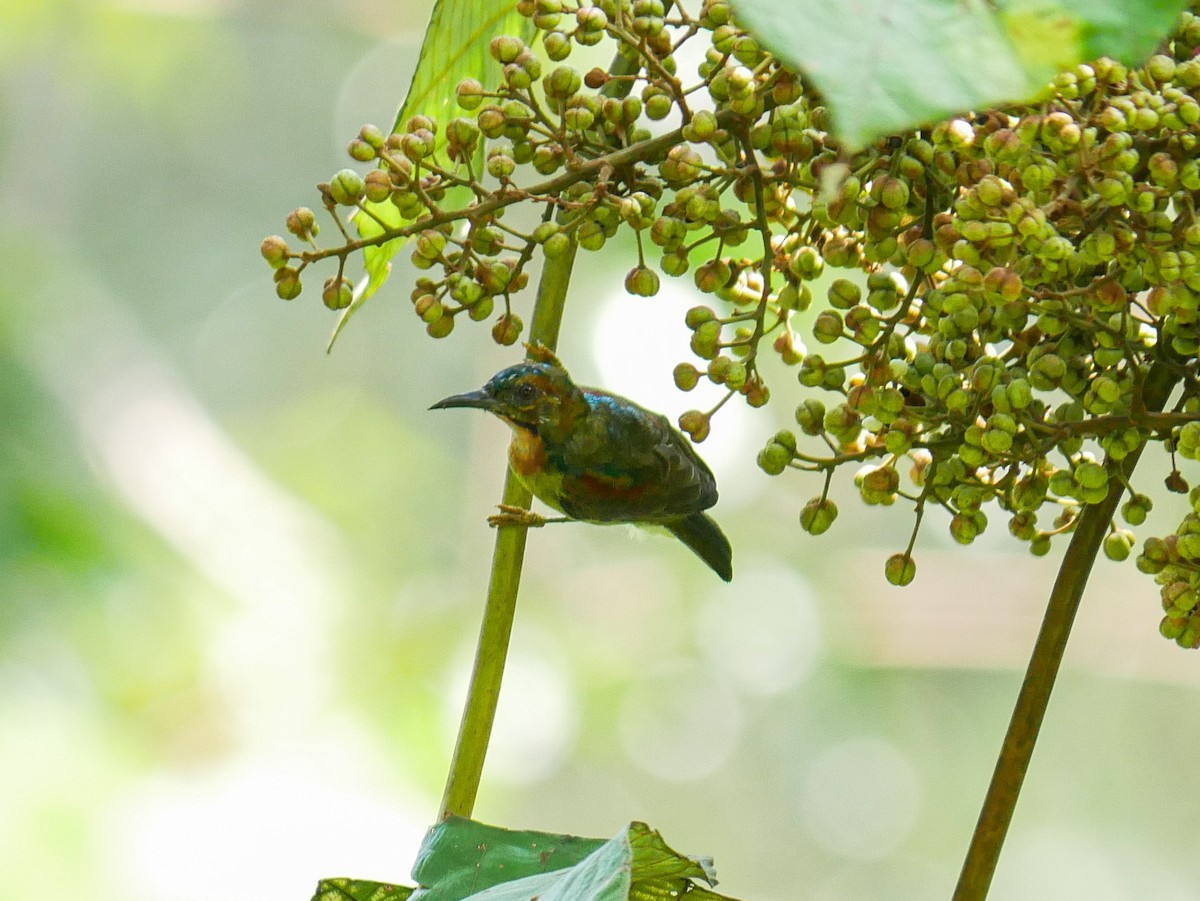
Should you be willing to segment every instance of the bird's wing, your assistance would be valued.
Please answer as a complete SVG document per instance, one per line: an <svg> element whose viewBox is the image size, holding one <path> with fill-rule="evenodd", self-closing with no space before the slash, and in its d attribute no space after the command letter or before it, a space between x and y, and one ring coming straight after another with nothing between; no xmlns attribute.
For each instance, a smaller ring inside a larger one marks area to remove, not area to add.
<svg viewBox="0 0 1200 901"><path fill-rule="evenodd" d="M573 518L598 522L653 521L683 516L709 508L717 501L715 478L688 441L662 416L639 407L624 399L590 389L586 394L592 412L563 449L561 502L563 511Z"/></svg>

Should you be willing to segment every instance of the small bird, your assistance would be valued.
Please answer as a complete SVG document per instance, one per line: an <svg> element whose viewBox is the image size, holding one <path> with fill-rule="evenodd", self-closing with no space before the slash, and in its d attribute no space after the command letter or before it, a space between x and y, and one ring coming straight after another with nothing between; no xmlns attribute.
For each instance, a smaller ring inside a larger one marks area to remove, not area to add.
<svg viewBox="0 0 1200 901"><path fill-rule="evenodd" d="M717 503L718 493L712 472L689 443L665 418L615 394L575 385L564 367L551 352L539 346L530 348L531 360L502 369L478 391L447 397L429 409L476 408L492 412L510 426L514 435L508 451L512 472L540 500L566 516L561 519L547 519L520 508L501 506L502 513L489 519L492 525L540 526L548 522L574 520L600 524L625 523L665 527L728 583L732 578L732 546L715 521L703 511Z"/></svg>

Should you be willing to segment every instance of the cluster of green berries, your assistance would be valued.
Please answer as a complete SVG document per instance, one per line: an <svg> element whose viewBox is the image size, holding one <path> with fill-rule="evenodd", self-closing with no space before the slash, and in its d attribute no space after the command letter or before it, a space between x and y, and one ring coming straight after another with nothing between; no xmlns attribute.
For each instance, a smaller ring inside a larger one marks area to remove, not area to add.
<svg viewBox="0 0 1200 901"><path fill-rule="evenodd" d="M819 96L736 24L727 0L687 4L650 0L519 0L534 37L497 36L488 47L500 73L494 85L467 78L455 89L458 116L441 122L414 115L394 135L366 126L347 148L353 160L378 166L364 176L344 169L318 189L335 222L347 207L369 242L407 239L413 265L426 271L411 291L414 311L434 338L449 335L457 319L492 320L495 341L514 344L524 329L513 303L535 258L602 249L621 231L635 240L638 260L624 279L629 294L656 295L663 277L688 278L709 299L686 312L693 358L674 367L675 383L687 392L705 378L728 392L711 409L686 411L678 424L698 442L708 435L714 413L734 394L759 407L772 396L758 365L765 347L795 371L804 398L795 409L796 428L776 433L758 455L759 466L772 476L794 469L823 473L826 488L800 512L801 526L814 535L830 529L839 512L828 494L833 471L850 463L861 498L869 504L913 503L918 527L928 504L946 510L951 538L966 545L987 529L992 505L1007 514L1009 531L1039 556L1075 525L1081 511L1128 487L1129 471L1148 440L1164 438L1185 458L1200 448L1200 235L1200 18L1186 12L1159 53L1137 70L1104 58L1064 73L1032 104L953 119L850 153L836 143ZM302 207L288 217L287 228L307 249L273 236L262 244L281 298L297 297L306 265L336 256L339 271L324 283L324 303L339 310L354 298L343 265L364 240L320 250L313 213ZM1149 542L1138 561L1172 586L1188 581L1189 521L1173 537ZM1103 546L1109 558L1127 558L1151 504L1133 492ZM1186 594L1174 586L1165 630L1186 645L1197 636ZM575 48L612 43L617 60L608 71L570 66ZM1152 365L1168 371L1173 407L1160 413L1143 392ZM885 576L901 586L915 578L915 529L907 549L886 561ZM504 213L516 203L542 210L536 227L509 225ZM680 47L704 41L695 71L683 72ZM1168 486L1186 492L1186 479L1174 472Z"/></svg>
<svg viewBox="0 0 1200 901"><path fill-rule="evenodd" d="M1174 532L1164 538L1152 537L1145 541L1142 552L1137 558L1137 567L1143 572L1154 575L1159 585L1164 614L1160 624L1161 635L1188 649L1200 648L1200 534L1200 488L1193 488L1188 495L1190 509ZM1174 448L1179 455L1193 461L1200 460L1200 422L1191 422L1182 427L1174 437ZM1178 472L1173 472L1169 480L1177 482L1176 490L1187 490ZM1148 499L1142 498L1145 511L1134 510L1135 515L1144 518L1149 506ZM1125 506L1133 504L1140 497L1136 495Z"/></svg>
<svg viewBox="0 0 1200 901"><path fill-rule="evenodd" d="M1159 585L1164 615L1160 624L1160 633L1185 648L1200 649L1200 544L1200 491L1194 488L1190 493L1191 509L1174 533L1164 538L1153 537L1146 540L1142 553L1137 557L1137 566L1142 571L1154 575Z"/></svg>
<svg viewBox="0 0 1200 901"><path fill-rule="evenodd" d="M489 51L501 74L495 86L466 78L454 89L459 116L444 123L414 115L394 135L366 125L347 147L353 161L378 165L365 176L346 168L317 188L335 223L348 207L362 233L382 241L407 238L414 266L437 272L418 279L412 294L413 309L433 338L448 335L458 317L485 320L497 313L492 334L499 343L515 343L524 329L512 300L528 283L527 267L537 254L553 259L577 247L599 252L622 228L634 233L639 261L625 276L628 293L648 297L658 294L661 274L678 277L693 269L701 289L743 304L727 345L739 361L714 351L710 371L756 406L769 398L754 361L761 335L780 326L777 315L771 323L761 277L728 253L759 229L764 241L769 229L765 219L756 223L746 206L767 182L753 148L765 140L786 148L803 139L799 81L733 25L726 0L707 0L697 12L657 0L522 0L517 8L534 26L531 41L505 34L490 40ZM303 270L323 258L336 257L340 268L322 296L331 309L343 309L355 295L342 269L361 241L321 250L311 210L300 209L288 216L288 231L307 246L296 250L278 235L265 239L261 252L275 271L277 294L287 300L299 296ZM574 48L612 41L619 56L612 70L579 71L568 64ZM677 51L700 34L708 37L708 51L690 83L678 70ZM533 230L507 225L506 208L518 203L542 205L544 216ZM768 106L782 106L778 129L750 128ZM717 101L716 110L691 110L687 101L701 88ZM707 430L708 415L693 411L690 431L699 441ZM736 122L748 138L741 141L730 125ZM772 207L783 202L772 192Z"/></svg>
<svg viewBox="0 0 1200 901"><path fill-rule="evenodd" d="M1052 538L1071 531L1081 511L1126 488L1126 467L1149 440L1166 438L1182 457L1200 456L1200 391L1195 358L1200 347L1200 128L1200 17L1183 13L1170 40L1142 68L1130 69L1105 58L1060 76L1036 104L961 118L882 142L863 154L839 160L846 172L832 191L810 192L807 216L796 212L806 251L846 276L822 279L826 304L804 320L815 347L810 353L789 336L776 346L803 386L833 395L832 402L809 397L796 408L797 431L775 434L759 454L759 467L773 475L791 468L827 472L847 462L859 467L855 482L866 504L890 504L903 497L921 510L930 503L948 510L952 538L967 544L988 527L984 506L994 501L1008 516L1009 531L1038 555L1049 552ZM1199 524L1188 519L1167 539L1149 539L1138 564L1164 583L1164 634L1191 648L1200 643L1186 535ZM1131 494L1102 547L1114 561L1128 558L1151 503L1143 493ZM776 251L770 301L773 309L794 276L801 285L822 267ZM1162 366L1177 389L1168 413L1147 410L1143 389L1152 365ZM838 512L824 492L801 511L801 526L815 535L827 530ZM884 567L889 582L906 585L915 574L910 545ZM810 129L802 153L820 155L831 142ZM781 311L806 309L812 297L802 290L799 301L778 304ZM1187 491L1187 481L1175 471L1167 487ZM825 449L810 454L802 445L807 436Z"/></svg>

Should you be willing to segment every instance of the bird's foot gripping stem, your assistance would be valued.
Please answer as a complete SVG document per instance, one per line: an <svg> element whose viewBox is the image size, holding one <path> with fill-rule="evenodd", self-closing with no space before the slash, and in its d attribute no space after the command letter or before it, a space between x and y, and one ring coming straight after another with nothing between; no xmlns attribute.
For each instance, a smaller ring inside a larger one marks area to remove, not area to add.
<svg viewBox="0 0 1200 901"><path fill-rule="evenodd" d="M496 528L503 526L515 526L529 528L538 528L550 523L567 521L567 517L557 518L548 518L521 507L504 504L499 504L498 509L502 512L488 516L488 522L491 527Z"/></svg>

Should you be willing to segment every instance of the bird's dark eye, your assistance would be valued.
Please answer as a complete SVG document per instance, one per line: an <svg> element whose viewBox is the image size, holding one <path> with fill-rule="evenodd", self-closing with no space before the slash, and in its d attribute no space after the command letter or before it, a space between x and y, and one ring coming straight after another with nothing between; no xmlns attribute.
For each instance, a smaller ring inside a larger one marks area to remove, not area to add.
<svg viewBox="0 0 1200 901"><path fill-rule="evenodd" d="M520 401L531 401L536 395L536 390L535 386L527 382L523 382L518 384L515 390L516 398Z"/></svg>

